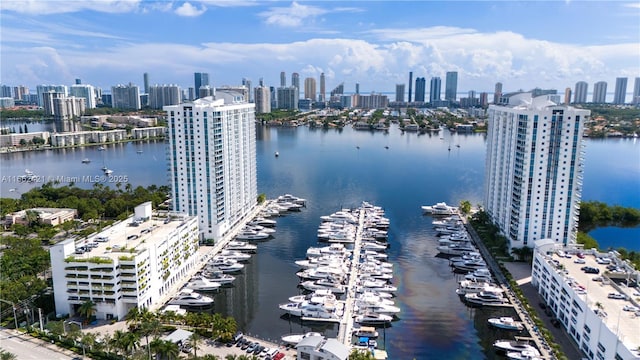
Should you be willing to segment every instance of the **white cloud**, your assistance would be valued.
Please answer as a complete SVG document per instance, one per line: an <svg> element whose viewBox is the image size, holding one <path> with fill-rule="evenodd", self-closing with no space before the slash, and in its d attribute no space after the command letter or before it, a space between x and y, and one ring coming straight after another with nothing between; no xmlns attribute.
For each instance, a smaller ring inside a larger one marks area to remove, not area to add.
<svg viewBox="0 0 640 360"><path fill-rule="evenodd" d="M179 7L174 11L178 15L188 17L195 17L201 15L206 11L206 6L201 6L203 7L199 9L188 2L185 2Z"/></svg>
<svg viewBox="0 0 640 360"><path fill-rule="evenodd" d="M308 26L314 22L316 18L324 14L340 12L360 12L362 9L351 7L338 7L329 9L308 5L299 4L299 3L295 1L288 7L273 7L266 11L259 13L258 15L263 18L266 24L287 27L298 27L302 25ZM324 19L320 19L320 23L324 21Z"/></svg>
<svg viewBox="0 0 640 360"><path fill-rule="evenodd" d="M54 1L32 0L5 0L0 2L0 10L5 11L11 11L19 13L34 14L52 14L69 13L87 10L110 13L121 13L134 11L138 9L141 0L64 0Z"/></svg>

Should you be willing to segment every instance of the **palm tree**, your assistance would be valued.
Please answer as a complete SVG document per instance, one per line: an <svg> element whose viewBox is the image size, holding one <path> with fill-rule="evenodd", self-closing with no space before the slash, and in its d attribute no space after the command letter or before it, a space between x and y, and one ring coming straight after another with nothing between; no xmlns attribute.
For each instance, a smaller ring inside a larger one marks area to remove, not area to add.
<svg viewBox="0 0 640 360"><path fill-rule="evenodd" d="M119 350L125 351L125 341L126 343L125 337L127 333L121 330L116 330L113 335L110 342L112 347L115 351L116 356L117 355L119 354Z"/></svg>
<svg viewBox="0 0 640 360"><path fill-rule="evenodd" d="M83 350L86 346L91 352L94 347L96 343L97 334L93 333L87 332L81 335L80 340L83 348Z"/></svg>
<svg viewBox="0 0 640 360"><path fill-rule="evenodd" d="M88 323L93 315L96 313L96 304L91 300L87 300L82 303L78 309L78 313L84 317L85 317L85 323Z"/></svg>
<svg viewBox="0 0 640 360"><path fill-rule="evenodd" d="M140 339L138 334L131 332L127 332L124 337L123 340L123 344L122 342L123 349L128 355L132 354L134 350L138 348L140 343Z"/></svg>
<svg viewBox="0 0 640 360"><path fill-rule="evenodd" d="M236 360L238 359L238 355L233 354L229 354L225 356L225 360Z"/></svg>
<svg viewBox="0 0 640 360"><path fill-rule="evenodd" d="M167 340L163 340L159 338L154 338L150 343L150 347L155 354L157 360L171 360L179 358L180 353L178 345L172 342Z"/></svg>
<svg viewBox="0 0 640 360"><path fill-rule="evenodd" d="M348 360L374 360L375 358L371 352L367 350L362 351L364 350L353 349L348 358Z"/></svg>
<svg viewBox="0 0 640 360"><path fill-rule="evenodd" d="M204 360L220 360L220 357L216 355L210 354L205 354L204 356L199 359Z"/></svg>
<svg viewBox="0 0 640 360"><path fill-rule="evenodd" d="M203 340L201 336L196 332L194 332L189 338L189 343L193 349L194 351L194 357L197 358L197 351Z"/></svg>

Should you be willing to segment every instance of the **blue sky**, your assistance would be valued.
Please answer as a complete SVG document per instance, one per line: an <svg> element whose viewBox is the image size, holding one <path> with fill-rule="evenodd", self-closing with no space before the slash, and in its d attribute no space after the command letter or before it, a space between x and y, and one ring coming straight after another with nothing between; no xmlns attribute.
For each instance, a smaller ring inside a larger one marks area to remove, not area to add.
<svg viewBox="0 0 640 360"><path fill-rule="evenodd" d="M326 73L328 91L343 81L346 91L353 91L357 82L362 92L392 92L396 83L408 83L408 71L422 77L444 76L446 71L458 71L458 91L493 91L494 82L501 81L505 91L537 87L563 90L581 80L589 82L589 92L596 81L607 81L612 92L616 77L629 77L628 92L633 85L633 78L640 76L640 2L596 1L307 1L195 0L191 1L85 0L1 0L0 5L0 82L9 85L25 84L34 90L37 84L72 84L75 78L106 89L115 84L130 82L142 86L142 73L149 72L151 84L177 84L185 88L193 85L193 72L208 72L213 86L239 84L244 76L256 84L261 77L267 85L279 86L279 72L285 70L289 84L292 72L298 72L301 79Z"/></svg>

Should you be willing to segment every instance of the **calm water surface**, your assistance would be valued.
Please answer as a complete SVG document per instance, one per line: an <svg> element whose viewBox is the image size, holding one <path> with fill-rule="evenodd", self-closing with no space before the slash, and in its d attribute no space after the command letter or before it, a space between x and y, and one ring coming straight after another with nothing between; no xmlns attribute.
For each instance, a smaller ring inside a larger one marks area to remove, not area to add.
<svg viewBox="0 0 640 360"><path fill-rule="evenodd" d="M351 129L325 131L305 128L259 128L257 148L259 190L271 198L286 192L306 198L309 204L303 211L279 218L275 239L259 244L259 251L236 282L236 286L217 295L215 310L234 316L245 331L267 338L277 339L284 333L321 330L331 337L337 335L337 325L301 323L282 317L277 305L298 293L295 260L304 258L307 247L317 245L316 231L321 217L345 207L357 206L364 200L383 206L391 222L388 253L395 266L394 284L399 288L395 304L403 309L399 319L383 332L380 342L384 343L392 359L431 358L469 359L495 357L490 347L493 340L508 335L488 328L486 319L496 314L496 310L468 309L454 293L456 276L451 272L447 260L437 258L436 241L430 218L421 214L420 206L441 201L454 204L466 199L477 205L482 202L484 170L485 135L450 135L447 130L439 135L422 135L401 132L394 128L388 133L357 132ZM127 175L132 185L167 184L165 148L161 141L110 146L101 152L94 148L2 155L1 175L21 175L27 168L42 176L69 176L98 175L103 164L114 170L114 175ZM640 208L640 151L634 140L587 140L583 200L595 200ZM614 238L608 239L606 228L598 241L605 246L621 246L638 249L639 228L621 230ZM12 196L28 190L30 184L2 184L2 196ZM80 163L85 157L93 162L87 165ZM79 183L87 188L93 184Z"/></svg>

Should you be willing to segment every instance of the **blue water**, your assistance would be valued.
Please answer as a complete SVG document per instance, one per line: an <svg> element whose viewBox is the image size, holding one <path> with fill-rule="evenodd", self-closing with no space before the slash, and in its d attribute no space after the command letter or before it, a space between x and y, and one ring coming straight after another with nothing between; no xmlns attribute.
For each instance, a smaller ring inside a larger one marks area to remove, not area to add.
<svg viewBox="0 0 640 360"><path fill-rule="evenodd" d="M216 310L235 317L243 330L267 338L278 339L283 333L320 330L331 336L338 334L336 325L311 325L282 318L277 305L298 292L295 260L303 258L307 248L317 244L316 232L320 217L344 207L356 206L365 200L384 207L391 222L389 256L395 267L394 283L399 289L395 303L402 309L401 320L394 322L381 339L393 359L449 358L453 359L494 358L490 346L493 340L507 335L487 328L486 320L495 310L469 310L455 294L455 280L447 261L436 257L436 244L430 218L421 215L420 206L442 201L455 205L466 199L475 204L482 203L486 141L483 134L457 135L446 131L438 135L421 135L401 132L394 128L388 133L359 132L348 128L341 131L300 128L259 128L257 150L259 191L271 197L287 193L306 198L309 206L301 212L279 218L276 236L273 240L260 244L259 251L236 282L236 287L226 290L216 297ZM93 148L1 155L1 176L22 174L25 168L45 177L62 175L75 176L99 174L103 163L115 171L113 175L126 176L132 185L167 184L165 145L161 141L110 146L102 153ZM634 140L587 141L583 199L640 208L640 152ZM603 246L620 246L639 250L640 228L628 229L599 229L592 233ZM15 196L34 185L2 183L2 196ZM93 163L86 165L81 163L82 158L90 158ZM78 186L91 187L92 183L79 183ZM615 237L607 234L616 230Z"/></svg>

